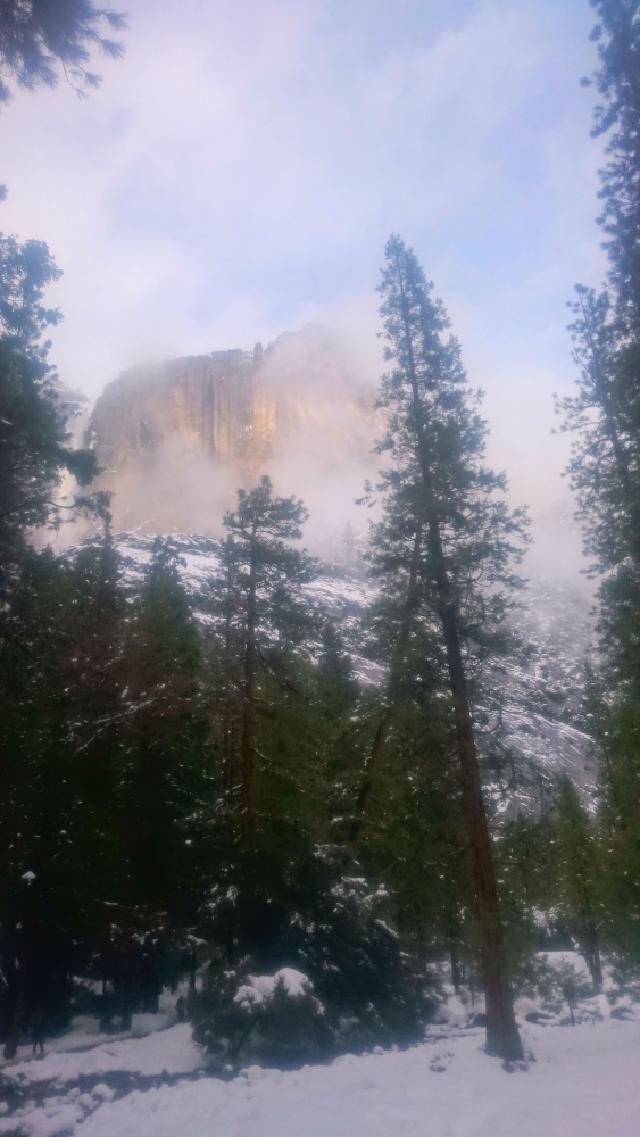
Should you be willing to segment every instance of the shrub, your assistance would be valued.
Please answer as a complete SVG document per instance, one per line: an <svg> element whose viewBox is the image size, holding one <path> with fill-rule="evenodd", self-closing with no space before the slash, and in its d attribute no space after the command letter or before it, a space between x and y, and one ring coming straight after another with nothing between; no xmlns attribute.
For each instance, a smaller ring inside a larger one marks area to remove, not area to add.
<svg viewBox="0 0 640 1137"><path fill-rule="evenodd" d="M250 1056L284 1062L318 1056L330 1048L331 1034L326 1021L325 1009L314 993L313 982L297 969L283 968L271 975L255 975L239 972L224 972L214 977L194 1001L194 1038L209 1050L218 1051L221 1057L229 1057L236 1066L242 1056Z"/></svg>
<svg viewBox="0 0 640 1137"><path fill-rule="evenodd" d="M201 934L209 945L205 987L194 1003L195 1038L211 1051L232 1054L235 1061L244 1052L280 1061L336 1049L418 1040L437 1003L433 984L422 963L403 949L398 933L384 920L381 906L388 902L387 890L370 888L366 879L341 875L339 862L325 849L288 858L274 843L267 848L245 851L212 893L203 915ZM270 983L274 989L268 1000L262 996Z"/></svg>

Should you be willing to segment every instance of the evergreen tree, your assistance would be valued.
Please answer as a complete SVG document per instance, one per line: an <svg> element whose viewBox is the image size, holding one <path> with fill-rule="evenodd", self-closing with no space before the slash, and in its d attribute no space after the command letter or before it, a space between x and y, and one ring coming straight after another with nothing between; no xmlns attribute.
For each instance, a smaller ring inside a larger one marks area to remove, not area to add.
<svg viewBox="0 0 640 1137"><path fill-rule="evenodd" d="M352 847L356 848L361 834L374 785L391 729L402 699L406 675L407 655L419 605L420 589L419 573L421 552L422 526L419 522L412 536L404 532L392 536L400 539L403 554L391 564L385 557L384 565L378 564L378 570L386 574L388 595L380 606L378 624L384 628L382 654L389 660L387 686L381 713L378 719L364 766L357 794L355 811L348 835ZM377 540L388 548L390 544L383 532L383 523L378 526ZM408 535L411 548L405 551ZM400 525L405 528L403 520Z"/></svg>
<svg viewBox="0 0 640 1137"><path fill-rule="evenodd" d="M558 797L555 836L556 871L555 880L563 915L575 934L580 950L586 961L595 991L600 991L602 984L601 950L602 932L602 906L599 894L599 883L601 876L601 866L597 836L593 824L581 803L576 788L567 776L561 779Z"/></svg>
<svg viewBox="0 0 640 1137"><path fill-rule="evenodd" d="M128 616L124 642L125 722L125 838L133 867L131 882L136 901L141 900L153 910L168 914L173 922L189 907L185 903L193 868L181 823L202 799L206 760L207 725L201 687L202 667L201 642L187 596L178 575L176 554L169 541L156 540L139 595L135 597Z"/></svg>
<svg viewBox="0 0 640 1137"><path fill-rule="evenodd" d="M445 335L448 320L440 303L434 301L416 257L397 236L388 241L381 285L385 354L393 368L383 377L379 406L385 410L389 428L378 449L389 458L379 486L387 522L377 553L382 566L410 556L416 533L421 547L420 574L439 631L440 649L450 697L456 750L461 776L463 813L473 869L487 1016L488 1051L510 1059L522 1058L522 1049L515 1022L492 851L483 800L469 686L474 648L487 652L508 606L508 592L515 582L509 565L520 549L523 532L523 515L510 513L503 499L504 479L483 467L485 426L468 391L457 341Z"/></svg>
<svg viewBox="0 0 640 1137"><path fill-rule="evenodd" d="M598 19L592 35L598 44L599 68L594 78L601 101L595 106L593 134L605 139L606 163L600 174L602 209L598 222L604 232L609 264L608 284L600 292L578 285L571 330L579 373L577 394L559 401L565 428L573 434L573 451L567 471L576 494L586 553L599 580L601 669L594 691L593 727L602 750L607 830L612 852L608 862L607 888L617 913L614 925L627 950L635 951L631 926L640 914L640 889L634 883L640 876L640 823L637 806L640 777L640 665L640 396L640 5L637 0L592 0Z"/></svg>
<svg viewBox="0 0 640 1137"><path fill-rule="evenodd" d="M637 0L590 0L598 18L591 37L597 42L600 67L594 78L601 100L594 109L593 136L606 138L606 164L600 173L602 210L598 220L605 233L610 266L610 280L617 313L623 325L636 342L640 333L640 254L637 237L640 226L640 140L638 129L640 118L640 6Z"/></svg>
<svg viewBox="0 0 640 1137"><path fill-rule="evenodd" d="M58 322L60 313L42 304L44 290L60 275L45 244L35 241L21 243L14 237L0 235L0 595L6 591L24 545L24 534L27 529L59 522L63 511L55 495L63 471L69 470L81 484L89 482L95 471L95 457L87 451L74 451L68 447L64 415L58 405L55 373L47 360L49 344L42 339L47 328Z"/></svg>
<svg viewBox="0 0 640 1137"><path fill-rule="evenodd" d="M113 810L117 800L117 737L113 729L120 710L117 683L118 654L114 626L117 610L109 578L110 549L101 547L94 558L82 553L75 562L26 551L19 583L4 614L0 683L4 713L0 727L3 776L0 792L0 821L5 869L0 906L0 950L9 986L3 1003L8 1053L14 1048L21 1025L34 1012L46 1017L49 1027L60 1022L71 993L71 976L86 967L88 949L100 950L101 931L114 915L107 907L125 871L113 830Z"/></svg>
<svg viewBox="0 0 640 1137"><path fill-rule="evenodd" d="M310 575L310 561L302 551L288 543L300 539L307 512L299 499L274 497L270 479L264 476L252 491L239 491L237 509L224 515L229 538L225 546L229 595L238 602L234 616L230 616L231 604L227 601L227 643L234 641L239 652L240 729L239 733L242 839L245 846L250 843L256 820L256 782L258 774L257 732L259 715L268 709L265 683L274 677L280 690L286 685L286 659L309 623L295 595L299 584Z"/></svg>

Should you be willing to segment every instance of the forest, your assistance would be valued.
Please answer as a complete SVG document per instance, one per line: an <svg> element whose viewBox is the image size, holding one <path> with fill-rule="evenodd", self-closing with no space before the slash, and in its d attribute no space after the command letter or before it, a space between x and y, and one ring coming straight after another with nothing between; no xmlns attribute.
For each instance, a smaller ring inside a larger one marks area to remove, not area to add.
<svg viewBox="0 0 640 1137"><path fill-rule="evenodd" d="M305 549L306 507L292 485L288 496L265 474L239 487L224 516L211 519L206 578L195 593L179 535L157 535L139 563L113 527L109 494L92 486L98 471L94 450L73 445L64 393L47 338L61 314L49 305L60 271L45 242L0 234L0 849L0 1036L6 1060L65 1035L77 1014L94 1016L103 1035L130 1033L136 1014L157 1014L167 991L215 1074L255 1062L283 1068L420 1042L451 999L463 1004L487 1054L517 1073L529 1058L519 1000L529 999L529 1021L585 1022L599 998L616 1002L621 1021L640 987L640 9L638 0L592 0L598 68L589 80L594 144L604 146L593 244L603 243L609 268L603 285L577 284L569 306L575 386L556 400L556 426L572 440L567 469L594 597L596 643L576 719L597 757L598 785L588 794L565 773L553 778L545 808L503 810L499 789L520 776L496 704L496 676L527 656L519 615L527 595L526 555L531 539L526 505L512 506L505 475L490 468L482 403L443 304L411 245L393 233L381 253L377 300L385 364L376 395L378 476L362 487L360 505L368 532L356 565L328 564ZM117 60L126 46L127 19L88 3L11 3L0 6L0 126L30 89L52 86L62 71L80 93L100 82L89 69L96 48ZM319 577L363 596L349 618L311 597ZM61 552L48 539L81 517L89 535ZM574 952L585 968L550 967L545 952Z"/></svg>

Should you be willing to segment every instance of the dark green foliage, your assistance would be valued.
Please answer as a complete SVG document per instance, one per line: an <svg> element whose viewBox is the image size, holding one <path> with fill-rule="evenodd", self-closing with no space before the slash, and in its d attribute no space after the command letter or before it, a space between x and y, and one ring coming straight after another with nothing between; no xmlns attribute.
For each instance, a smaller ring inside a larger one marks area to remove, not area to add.
<svg viewBox="0 0 640 1137"><path fill-rule="evenodd" d="M608 286L599 292L579 285L571 329L579 373L577 394L560 402L565 428L573 433L573 449L568 473L577 497L579 519L583 527L585 548L599 582L601 663L599 673L592 681L591 725L601 749L604 798L601 820L602 842L609 850L596 869L582 866L584 856L591 857L589 841L580 855L579 877L583 883L595 878L607 936L630 958L640 958L635 924L640 913L638 837L640 821L637 810L640 755L638 706L640 695L640 160L640 6L637 0L592 0L598 19L592 35L598 46L599 68L594 78L600 99L595 109L593 134L605 138L606 163L600 174L602 210L598 221L604 232L609 264ZM564 793L565 829L577 835L585 827ZM593 922L598 929L603 922L600 908Z"/></svg>
<svg viewBox="0 0 640 1137"><path fill-rule="evenodd" d="M41 339L47 328L59 320L59 312L42 305L44 289L60 275L43 242L29 241L22 244L14 237L0 235L0 596L6 590L24 542L24 535L27 528L59 522L65 512L55 495L64 471L72 473L80 484L89 483L95 471L95 457L86 451L74 451L68 447L64 412L60 406L55 373L47 362L48 343Z"/></svg>
<svg viewBox="0 0 640 1137"><path fill-rule="evenodd" d="M216 1016L237 1016L236 1032L247 1030L246 1046L253 1021L252 1014L244 1015L231 1005L238 985L247 974L272 975L283 967L292 968L307 976L325 1011L306 1043L317 1048L341 1045L355 1046L380 1041L417 1039L435 1004L423 964L401 950L399 938L377 914L386 907L386 891L368 890L364 879L341 876L339 859L327 850L313 853L303 839L280 829L264 833L249 851L240 850L203 908L203 930L210 945L215 945L201 1002L195 1000L196 1036L214 1043L216 1022L220 1030L231 1029L231 1020ZM279 1016L279 1048L293 1046L299 1026L296 1010L292 1011L294 1036L286 1043L283 1016Z"/></svg>
<svg viewBox="0 0 640 1137"><path fill-rule="evenodd" d="M127 716L123 724L124 796L127 804L123 820L123 837L130 852L132 889L159 911L184 911L193 865L193 852L179 819L189 817L202 791L205 777L208 727L201 683L201 640L176 568L175 555L169 542L157 541L140 593L127 612L122 673L126 691Z"/></svg>
<svg viewBox="0 0 640 1137"><path fill-rule="evenodd" d="M385 411L386 432L377 448L385 460L377 487L384 513L372 536L374 568L386 583L386 593L401 598L399 626L389 682L390 710L395 711L397 685L395 660L408 649L416 619L429 629L442 679L439 691L448 703L451 730L451 750L459 769L463 826L470 850L487 1016L487 1047L507 1059L523 1057L509 987L496 877L484 804L472 707L474 677L478 661L503 643L503 623L517 580L511 566L522 555L527 523L522 510L510 511L504 496L505 479L484 466L486 426L478 411L478 394L469 390L458 343L448 332L448 317L413 253L396 235L388 240L380 286L385 356L390 368L382 377L378 406ZM393 722L388 712L380 727L389 732ZM371 752L371 766L380 749L378 744Z"/></svg>
<svg viewBox="0 0 640 1137"><path fill-rule="evenodd" d="M274 497L271 481L265 476L251 492L239 491L237 510L226 514L224 521L228 534L224 547L223 583L217 610L223 624L223 655L220 671L224 691L225 707L223 742L228 783L239 786L240 827L246 844L261 815L273 813L275 789L276 809L288 809L282 790L300 788L296 769L302 765L293 729L303 693L298 671L298 650L310 632L310 617L300 599L300 584L310 576L313 564L308 556L289 542L299 540L307 513L299 499Z"/></svg>
<svg viewBox="0 0 640 1137"><path fill-rule="evenodd" d="M594 988L599 991L602 983L601 955L604 908L601 899L602 856L596 828L583 807L573 783L566 777L561 780L557 807L556 840L556 894L559 899L559 912L574 933L579 948L589 968Z"/></svg>
<svg viewBox="0 0 640 1137"><path fill-rule="evenodd" d="M120 57L124 48L120 42L102 34L104 29L116 33L125 27L125 18L120 12L97 7L88 0L2 0L0 7L0 60L3 77L0 81L0 103L10 97L9 79L22 87L32 90L40 86L53 87L58 83L59 68L67 80L79 94L86 94L86 88L97 87L101 78L87 68L95 48L112 57Z"/></svg>
<svg viewBox="0 0 640 1137"><path fill-rule="evenodd" d="M579 373L577 394L559 399L557 408L563 416L562 430L572 432L572 454L568 471L578 504L578 519L583 526L586 553L590 556L595 570L605 572L629 556L636 558L639 551L637 520L638 498L637 481L640 464L637 393L630 400L621 383L620 324L613 310L610 295L606 290L599 293L583 286L576 286L576 300L570 305L574 318L570 326L574 357Z"/></svg>
<svg viewBox="0 0 640 1137"><path fill-rule="evenodd" d="M313 993L313 985L301 973L289 972L297 983L292 994L288 988L286 971L270 976L252 976L246 965L239 971L227 970L210 974L206 986L192 1002L195 1040L221 1058L230 1058L235 1066L246 1056L262 1058L274 1063L298 1063L329 1054L333 1045L323 1006Z"/></svg>
<svg viewBox="0 0 640 1137"><path fill-rule="evenodd" d="M607 162L601 173L601 197L603 204L599 222L608 238L605 245L610 259L610 278L619 315L637 334L640 330L640 254L637 237L640 227L640 146L638 127L640 115L640 6L637 0L590 0L598 19L591 36L597 42L600 67L594 78L601 101L595 106L593 135L606 137Z"/></svg>
<svg viewBox="0 0 640 1137"><path fill-rule="evenodd" d="M210 797L207 723L200 690L201 644L169 550L159 543L139 592L128 600L120 586L118 561L108 530L103 544L81 549L73 560L29 553L6 615L0 679L5 713L0 724L0 745L4 758L0 810L4 870L0 900L0 964L10 983L4 999L5 1034L19 1029L38 1000L49 1017L60 998L68 1010L71 974L86 974L103 980L109 1004L103 1017L107 1023L115 1012L127 1020L135 1006L154 1006L161 974L174 940L196 917L204 855L186 834L197 801ZM60 970L43 979L38 960L46 961L46 943L55 944ZM21 993L11 976L17 959L26 988Z"/></svg>

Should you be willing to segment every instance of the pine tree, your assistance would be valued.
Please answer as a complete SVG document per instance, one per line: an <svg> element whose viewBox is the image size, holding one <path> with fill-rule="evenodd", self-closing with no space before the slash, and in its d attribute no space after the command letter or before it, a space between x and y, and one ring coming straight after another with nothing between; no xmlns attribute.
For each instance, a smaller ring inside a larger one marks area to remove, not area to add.
<svg viewBox="0 0 640 1137"><path fill-rule="evenodd" d="M284 677L283 661L288 649L295 645L308 622L295 595L298 585L309 576L310 562L307 556L288 542L300 540L307 512L299 499L274 497L272 483L268 477L262 477L257 487L250 491L239 490L237 509L226 514L224 521L229 537L226 546L228 590L239 602L233 621L227 628L226 637L233 636L240 651L240 728L239 732L242 838L243 844L250 845L256 819L257 736L261 697L261 675Z"/></svg>
<svg viewBox="0 0 640 1137"><path fill-rule="evenodd" d="M112 900L126 873L113 823L117 808L119 741L116 726L122 706L117 681L119 653L115 628L119 616L109 543L94 550L83 550L74 561L26 550L22 561L20 579L4 617L3 651L0 655L0 691L4 711L0 728L3 775L0 791L0 822L5 870L0 898L0 952L9 982L3 1014L8 1052L15 1046L19 1025L33 1012L45 1016L49 1025L62 1022L69 1007L72 975L82 971L91 950L100 951L104 928L113 918Z"/></svg>
<svg viewBox="0 0 640 1137"><path fill-rule="evenodd" d="M609 262L608 284L598 292L578 285L571 328L579 373L577 394L559 401L565 428L573 434L573 448L568 473L576 498L591 570L599 579L601 669L594 691L593 729L601 748L606 821L612 853L608 863L607 888L616 909L616 935L627 950L638 951L633 926L640 913L640 891L637 884L640 866L640 822L637 805L640 776L640 665L640 400L640 16L639 0L592 0L598 18L591 37L598 43L599 67L594 79L600 99L594 110L593 136L605 138L605 164L600 173L602 209L599 218Z"/></svg>
<svg viewBox="0 0 640 1137"><path fill-rule="evenodd" d="M602 908L599 887L601 864L596 830L580 801L576 788L567 776L561 779L558 797L555 830L556 847L555 882L564 917L575 932L579 947L589 969L594 989L600 991L602 984L601 948Z"/></svg>
<svg viewBox="0 0 640 1137"><path fill-rule="evenodd" d="M413 533L393 534L400 538L403 548L409 542L408 562L405 567L403 556L393 564L393 574L389 570L392 566L385 557L377 566L379 572L385 575L389 594L382 603L382 618L389 661L387 687L381 713L378 718L363 769L348 837L351 847L355 850L359 842L376 779L391 729L403 696L407 655L418 609L420 593L419 572L421 552L422 526L419 522ZM384 522L377 529L377 542L389 548L389 535L383 532ZM393 576L393 591L389 590L390 576Z"/></svg>
<svg viewBox="0 0 640 1137"><path fill-rule="evenodd" d="M87 451L74 451L68 447L64 416L58 405L55 373L48 361L49 343L42 338L48 328L58 322L60 314L42 303L45 288L60 276L45 244L37 241L18 242L15 237L0 235L0 595L8 588L24 544L25 531L31 528L61 522L62 508L56 498L56 489L62 473L68 469L82 485L91 480L95 471L95 456Z"/></svg>
<svg viewBox="0 0 640 1137"><path fill-rule="evenodd" d="M206 750L207 726L202 690L202 654L201 641L188 598L178 575L178 557L170 541L157 539L139 594L134 598L128 616L124 640L123 680L126 686L124 747L126 752L124 838L131 855L133 900L175 923L189 910L188 897L194 890L192 856L181 824L205 798L205 769L211 762Z"/></svg>
<svg viewBox="0 0 640 1137"><path fill-rule="evenodd" d="M594 78L601 100L594 109L593 136L606 138L606 164L600 173L602 210L598 220L606 235L606 244L610 267L609 277L617 313L624 327L637 343L640 332L640 254L637 237L640 226L640 136L638 130L640 119L640 5L637 0L590 0L598 18L591 37L598 45L599 69Z"/></svg>
<svg viewBox="0 0 640 1137"><path fill-rule="evenodd" d="M380 287L386 358L393 368L383 377L379 405L385 412L389 428L378 449L389 458L379 486L388 526L379 556L390 561L407 556L407 545L419 534L421 579L439 630L440 648L447 678L462 787L463 814L473 869L487 1017L487 1050L510 1060L523 1057L513 1010L493 856L483 800L469 683L475 645L487 652L507 607L509 589L515 582L510 565L519 550L523 534L523 515L509 512L503 497L504 479L483 466L485 427L468 390L457 341L445 336L448 320L440 303L434 300L413 252L396 236L389 239Z"/></svg>

